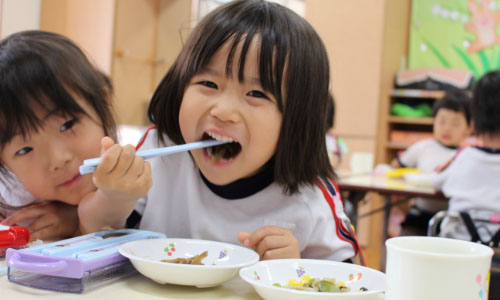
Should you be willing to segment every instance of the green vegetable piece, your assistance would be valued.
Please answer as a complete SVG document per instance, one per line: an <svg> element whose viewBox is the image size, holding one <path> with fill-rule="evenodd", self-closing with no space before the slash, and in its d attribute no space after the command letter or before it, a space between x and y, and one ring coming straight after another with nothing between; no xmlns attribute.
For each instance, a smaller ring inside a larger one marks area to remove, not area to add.
<svg viewBox="0 0 500 300"><path fill-rule="evenodd" d="M321 280L318 285L318 288L320 292L340 292L339 288L333 283L328 281Z"/></svg>
<svg viewBox="0 0 500 300"><path fill-rule="evenodd" d="M281 287L282 286L278 283L274 283L273 286L277 287Z"/></svg>
<svg viewBox="0 0 500 300"><path fill-rule="evenodd" d="M310 286L312 286L315 280L315 278L312 278L306 283Z"/></svg>

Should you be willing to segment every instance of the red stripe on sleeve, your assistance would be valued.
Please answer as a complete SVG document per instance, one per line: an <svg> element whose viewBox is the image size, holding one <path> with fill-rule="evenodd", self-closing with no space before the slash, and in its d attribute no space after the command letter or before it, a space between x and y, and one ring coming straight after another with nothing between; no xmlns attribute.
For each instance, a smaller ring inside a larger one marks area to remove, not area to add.
<svg viewBox="0 0 500 300"><path fill-rule="evenodd" d="M155 129L156 127L157 126L153 125L149 127L145 132L136 146L136 151L140 149L140 148L143 144L148 134L151 129Z"/></svg>
<svg viewBox="0 0 500 300"><path fill-rule="evenodd" d="M353 249L355 250L355 254L357 254L357 247L355 243L354 242L343 237L340 231L343 226L338 217L335 210L335 205L332 197L325 186L324 186L322 182L318 178L317 183L317 184L320 188L325 198L331 209L334 219L336 227L336 233L339 239L348 243L352 245ZM350 231L342 230L345 232L349 232ZM338 193L338 189L337 187L337 191Z"/></svg>

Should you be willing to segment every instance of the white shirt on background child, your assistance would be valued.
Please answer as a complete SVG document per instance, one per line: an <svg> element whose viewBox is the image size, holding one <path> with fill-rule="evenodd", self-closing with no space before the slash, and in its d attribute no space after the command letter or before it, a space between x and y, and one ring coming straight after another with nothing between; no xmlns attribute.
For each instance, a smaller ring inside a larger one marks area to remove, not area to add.
<svg viewBox="0 0 500 300"><path fill-rule="evenodd" d="M466 147L457 154L447 167L433 177L433 186L437 189L441 190L446 197L450 199L448 211L452 213L457 213L461 211L466 211L470 212L473 218L476 216L484 218L491 214L496 214L500 213L500 151L494 152L488 149L479 147ZM470 236L465 228L457 218L449 218L444 220L441 226L442 236L468 240ZM489 226L491 234L498 230L498 226Z"/></svg>
<svg viewBox="0 0 500 300"><path fill-rule="evenodd" d="M448 210L456 212L473 209L490 210L500 212L500 153L492 153L480 147L466 147L457 154L447 167L433 178L433 186L437 189L441 190L445 196L449 198L449 206Z"/></svg>
<svg viewBox="0 0 500 300"><path fill-rule="evenodd" d="M418 142L410 146L398 159L401 165L405 167L418 168L423 173L429 174L435 171L439 167L451 159L456 152L456 148L446 147L433 138L429 138ZM447 203L443 201L418 197L420 198L415 198L417 207L423 210L431 213L447 209Z"/></svg>

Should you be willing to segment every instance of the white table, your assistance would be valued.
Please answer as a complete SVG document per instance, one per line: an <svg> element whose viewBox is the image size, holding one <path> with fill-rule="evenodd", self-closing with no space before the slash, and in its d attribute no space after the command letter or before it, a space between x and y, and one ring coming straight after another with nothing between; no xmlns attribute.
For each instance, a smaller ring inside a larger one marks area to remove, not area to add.
<svg viewBox="0 0 500 300"><path fill-rule="evenodd" d="M94 287L80 294L64 293L27 287L13 283L9 281L6 274L0 275L0 299L19 300L27 300L44 298L49 299L73 299L77 298L82 299L111 300L118 299L122 300L131 299L138 299L142 300L157 299L167 300L180 299L214 299L237 300L257 300L261 299L255 292L252 286L247 283L237 276L233 279L217 287L211 288L200 288L157 283L138 273L124 279L117 280L103 286ZM0 260L0 269L5 266L5 261L2 257Z"/></svg>
<svg viewBox="0 0 500 300"><path fill-rule="evenodd" d="M118 299L122 300L131 299L149 300L158 299L166 300L175 299L213 299L236 300L257 300L261 299L254 291L251 286L238 277L217 287L203 289L194 287L171 285L167 284L163 285L155 282L139 274L127 278L116 281L104 286L96 287L80 294L63 293L32 288L23 286L9 282L6 275L0 275L0 298L14 300L33 300L42 298L51 299L82 299L111 300Z"/></svg>
<svg viewBox="0 0 500 300"><path fill-rule="evenodd" d="M400 195L416 197L422 197L438 199L446 201L446 198L439 192L430 186L416 185L408 183L402 179L389 178L383 175L363 174L359 174L355 175L340 175L337 181L340 190L347 190L367 192L376 192L385 195Z"/></svg>
<svg viewBox="0 0 500 300"><path fill-rule="evenodd" d="M401 203L391 203L391 195L406 196L409 197L400 202L408 201L412 197L422 197L436 199L442 201L448 201L442 193L429 186L421 186L408 183L401 179L388 178L382 175L364 174L359 174L357 175L341 175L337 181L338 186L341 192L346 191L352 193L350 200L352 200L355 212L357 212L357 202L364 198L365 194L368 192L374 192L384 196L385 200L385 206L381 209L385 212L384 237L384 241L387 236L386 232L388 224L388 219L391 207Z"/></svg>
<svg viewBox="0 0 500 300"><path fill-rule="evenodd" d="M112 300L116 299L123 300L132 299L149 300L160 299L164 300L207 299L240 300L263 300L254 290L252 286L241 279L238 275L233 279L217 287L209 288L200 288L157 283L138 273L129 277L112 282L103 286L94 287L80 294L64 293L27 287L13 283L8 281L7 275L0 275L0 299L19 300L38 300L42 298L46 299L65 300L83 299L104 300ZM384 294L379 294L372 299L376 300L385 300ZM4 266L4 262L2 258L0 261L0 267Z"/></svg>

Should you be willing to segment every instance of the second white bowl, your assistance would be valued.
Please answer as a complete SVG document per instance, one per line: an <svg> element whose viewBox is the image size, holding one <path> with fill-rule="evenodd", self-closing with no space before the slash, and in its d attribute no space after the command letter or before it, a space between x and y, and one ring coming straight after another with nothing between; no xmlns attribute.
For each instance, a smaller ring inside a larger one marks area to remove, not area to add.
<svg viewBox="0 0 500 300"><path fill-rule="evenodd" d="M303 259L282 259L278 260L261 261L253 265L241 269L239 273L241 278L251 284L259 295L266 300L324 300L328 299L335 300L369 300L380 299L382 293L385 289L385 274L379 271L370 268L352 264L325 260ZM350 287L352 291L339 293L304 291L274 286L274 284L286 285L291 279L300 282L303 275L307 275L313 278L334 278L338 281L344 282L346 286ZM358 291L362 287L367 289L367 291Z"/></svg>

